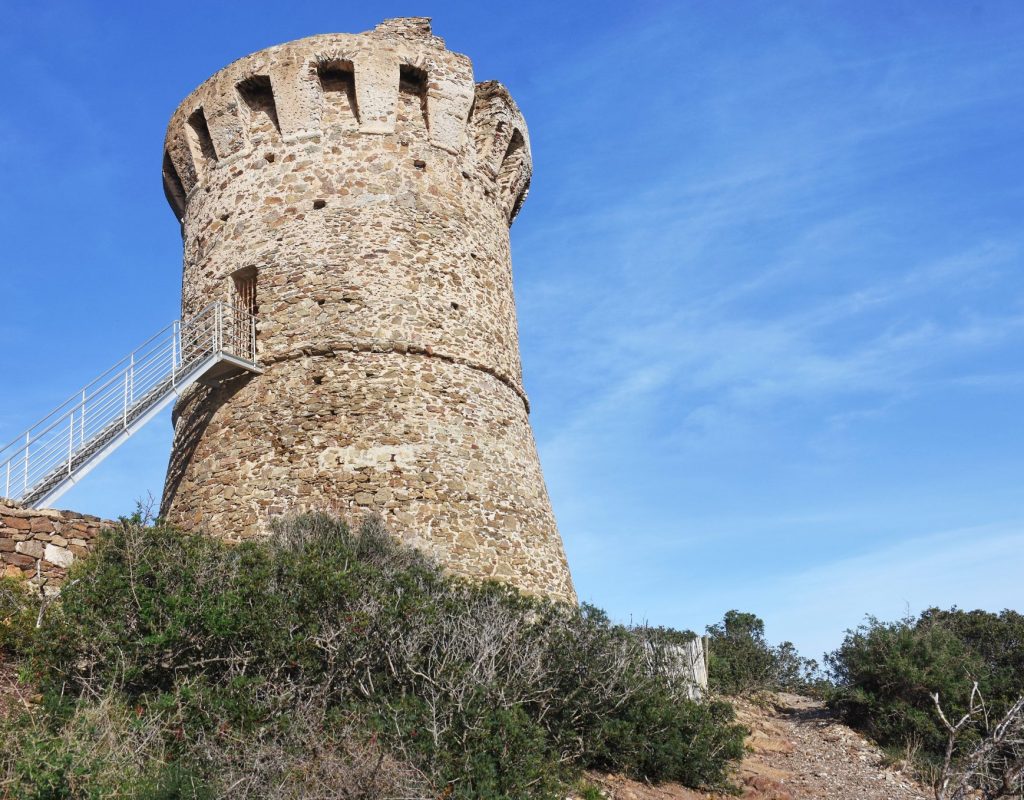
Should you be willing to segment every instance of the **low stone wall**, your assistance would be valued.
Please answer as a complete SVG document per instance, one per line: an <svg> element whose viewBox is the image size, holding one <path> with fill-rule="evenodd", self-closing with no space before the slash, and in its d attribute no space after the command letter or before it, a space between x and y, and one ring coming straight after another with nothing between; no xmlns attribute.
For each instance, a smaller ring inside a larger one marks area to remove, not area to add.
<svg viewBox="0 0 1024 800"><path fill-rule="evenodd" d="M27 508L8 500L0 499L0 575L26 578L42 591L49 593L56 591L76 557L84 556L90 549L92 542L101 530L114 524L96 517L69 511Z"/></svg>

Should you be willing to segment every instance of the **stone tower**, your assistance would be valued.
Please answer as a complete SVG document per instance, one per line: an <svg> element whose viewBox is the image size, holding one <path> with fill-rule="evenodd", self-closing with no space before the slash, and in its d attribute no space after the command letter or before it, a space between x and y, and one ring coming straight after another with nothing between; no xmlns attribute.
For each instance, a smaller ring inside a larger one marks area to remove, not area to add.
<svg viewBox="0 0 1024 800"><path fill-rule="evenodd" d="M293 510L380 511L397 535L435 556L453 573L508 581L526 591L575 602L572 583L540 468L522 385L510 259L509 227L525 198L532 168L525 120L505 88L495 82L475 83L469 58L447 50L424 17L387 20L368 33L318 35L260 51L234 62L200 85L174 112L166 136L163 175L167 197L182 226L184 257L182 313L186 320L211 301L232 299L257 311L257 353L265 373L197 389L180 400L174 414L175 436L161 511L173 524L235 539L264 534L271 516Z"/></svg>

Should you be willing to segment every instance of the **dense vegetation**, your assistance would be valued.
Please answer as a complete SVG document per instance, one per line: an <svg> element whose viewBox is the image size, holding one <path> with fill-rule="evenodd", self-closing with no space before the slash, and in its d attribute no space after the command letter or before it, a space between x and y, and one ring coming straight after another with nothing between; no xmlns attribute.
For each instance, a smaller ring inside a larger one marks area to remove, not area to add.
<svg viewBox="0 0 1024 800"><path fill-rule="evenodd" d="M819 671L816 662L800 657L788 641L774 647L765 640L763 622L753 614L730 610L721 622L707 628L710 648L709 679L713 691L738 696L788 690L822 697L852 726L864 732L888 750L893 759L913 767L922 781L935 787L936 797L952 800L967 798L1020 798L1024 789L1024 618L1013 610L995 614L982 611L942 610L933 608L914 618L887 623L871 618L857 630L849 631L840 648L826 656L828 678Z"/></svg>
<svg viewBox="0 0 1024 800"><path fill-rule="evenodd" d="M983 611L943 610L932 608L915 618L907 618L888 623L872 618L855 630L849 631L842 645L826 658L836 684L829 702L853 726L861 729L884 746L906 750L927 761L941 759L947 742L947 732L942 726L931 695L937 692L948 718L957 720L967 711L975 681L986 705L986 717L994 723L1024 692L1024 616L1011 610L996 614ZM980 716L975 725L965 730L960 745L966 749L983 734L985 719Z"/></svg>
<svg viewBox="0 0 1024 800"><path fill-rule="evenodd" d="M815 694L819 692L823 684L816 661L801 657L792 643L787 641L773 647L765 639L764 622L754 614L733 610L726 613L722 621L707 628L709 644L709 685L712 691L729 696L744 696L759 692L784 691Z"/></svg>
<svg viewBox="0 0 1024 800"><path fill-rule="evenodd" d="M428 560L398 544L372 519L355 533L330 516L308 516L281 523L274 538L230 547L210 538L130 522L105 535L95 553L74 568L60 600L46 608L37 631L38 608L20 591L0 592L0 647L26 664L26 677L42 696L39 703L0 722L0 796L33 798L141 797L560 798L585 767L613 771L652 781L675 780L690 785L725 786L729 766L742 755L744 731L725 702L691 702L682 681L658 669L658 650L681 634L613 625L597 608L572 609L529 598L495 584L473 585L444 576Z"/></svg>

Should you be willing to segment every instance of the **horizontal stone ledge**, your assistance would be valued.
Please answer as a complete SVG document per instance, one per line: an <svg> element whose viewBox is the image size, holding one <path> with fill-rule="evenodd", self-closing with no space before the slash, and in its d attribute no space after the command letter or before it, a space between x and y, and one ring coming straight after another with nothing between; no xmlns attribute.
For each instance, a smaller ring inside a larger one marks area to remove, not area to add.
<svg viewBox="0 0 1024 800"><path fill-rule="evenodd" d="M397 340L372 339L360 340L331 340L321 344L304 346L285 352L260 356L261 364L266 367L304 357L332 356L341 353L363 353L408 355L438 359L442 361L475 370L493 377L515 393L523 403L527 414L530 410L529 400L525 392L516 380L496 369L458 356L436 351L431 346Z"/></svg>

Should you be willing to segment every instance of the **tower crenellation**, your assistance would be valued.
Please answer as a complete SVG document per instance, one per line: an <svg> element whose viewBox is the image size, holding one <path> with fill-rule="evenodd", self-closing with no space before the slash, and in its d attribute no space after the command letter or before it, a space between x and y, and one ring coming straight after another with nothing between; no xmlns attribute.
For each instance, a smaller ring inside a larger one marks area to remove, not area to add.
<svg viewBox="0 0 1024 800"><path fill-rule="evenodd" d="M245 300L257 315L256 348L265 373L193 390L175 408L175 439L162 511L174 523L240 538L264 533L273 514L313 508L380 511L398 535L432 553L456 573L507 580L526 590L572 600L574 594L527 417L529 406L522 385L508 230L527 193L532 169L527 127L508 91L497 82L475 83L470 59L447 50L424 17L385 21L366 34L323 34L272 47L233 62L199 86L173 113L165 141L163 175L168 201L181 223L184 244L182 312L186 319L213 300Z"/></svg>
<svg viewBox="0 0 1024 800"><path fill-rule="evenodd" d="M460 157L466 180L495 181L505 168L500 187L481 186L507 208L509 214L520 206L531 175L528 134L523 116L506 89L494 80L475 85L469 58L446 50L442 39L431 34L429 20L414 17L408 25L385 22L365 34L324 34L283 44L237 60L204 82L180 105L170 121L165 142L164 181L170 204L181 219L193 192L221 176L221 172L256 148L356 131L365 135L412 134L416 128L403 114L409 95L417 94L425 139L433 147Z"/></svg>

